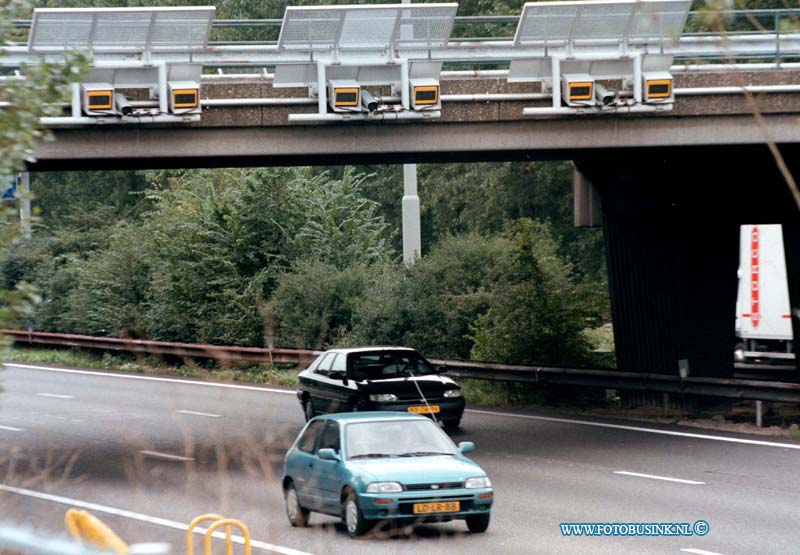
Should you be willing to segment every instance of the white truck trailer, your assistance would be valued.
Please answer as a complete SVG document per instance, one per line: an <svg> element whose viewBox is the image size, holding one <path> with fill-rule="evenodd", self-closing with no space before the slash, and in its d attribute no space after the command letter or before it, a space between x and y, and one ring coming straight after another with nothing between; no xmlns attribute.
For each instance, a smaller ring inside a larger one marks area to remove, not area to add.
<svg viewBox="0 0 800 555"><path fill-rule="evenodd" d="M738 292L736 307L736 335L741 341L736 351L736 359L740 361L770 360L776 362L794 360L793 339L783 238L782 225L742 225L740 232L740 258Z"/></svg>

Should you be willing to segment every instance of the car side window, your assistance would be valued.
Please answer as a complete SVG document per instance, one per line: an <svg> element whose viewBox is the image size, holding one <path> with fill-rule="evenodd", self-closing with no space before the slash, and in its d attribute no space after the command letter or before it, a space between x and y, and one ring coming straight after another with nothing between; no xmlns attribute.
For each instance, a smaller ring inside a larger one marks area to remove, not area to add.
<svg viewBox="0 0 800 555"><path fill-rule="evenodd" d="M334 361L332 366L331 371L337 371L346 372L346 354L340 354Z"/></svg>
<svg viewBox="0 0 800 555"><path fill-rule="evenodd" d="M317 449L330 448L338 453L340 449L340 430L339 423L334 421L328 421L326 426L323 432Z"/></svg>
<svg viewBox="0 0 800 555"><path fill-rule="evenodd" d="M317 437L325 421L323 420L317 420L310 423L306 428L298 442L297 445L298 450L308 453L313 453Z"/></svg>
<svg viewBox="0 0 800 555"><path fill-rule="evenodd" d="M309 366L307 370L314 372L321 362L325 355L321 354L316 358L314 360Z"/></svg>
<svg viewBox="0 0 800 555"><path fill-rule="evenodd" d="M315 373L326 376L330 373L331 366L333 361L336 356L336 353L329 353L322 361L319 365L315 371Z"/></svg>

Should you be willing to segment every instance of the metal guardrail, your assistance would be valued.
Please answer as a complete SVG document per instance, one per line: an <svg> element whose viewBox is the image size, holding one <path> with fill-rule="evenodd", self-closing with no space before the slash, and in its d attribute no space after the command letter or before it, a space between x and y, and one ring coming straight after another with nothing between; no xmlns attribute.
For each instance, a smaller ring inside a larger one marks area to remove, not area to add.
<svg viewBox="0 0 800 555"><path fill-rule="evenodd" d="M110 351L118 351L144 355L148 354L192 358L216 359L223 364L243 365L248 364L282 364L301 365L308 364L317 356L318 352L309 350L255 348L245 347L182 343L94 336L13 330L0 330L0 334L13 338L15 343L50 345L62 347L74 347Z"/></svg>
<svg viewBox="0 0 800 555"><path fill-rule="evenodd" d="M572 369L568 368L524 366L439 359L429 359L432 364L447 366L447 374L456 377L493 381L575 386L720 397L734 399L800 403L800 383L764 380L693 377L682 379L676 375L630 372L596 368ZM14 339L15 343L49 345L130 352L136 354L148 354L215 359L224 364L259 364L276 363L306 366L320 353L312 350L254 348L166 342L14 330L0 330L1 333Z"/></svg>
<svg viewBox="0 0 800 555"><path fill-rule="evenodd" d="M494 381L578 386L650 392L684 394L751 400L800 403L800 383L704 377L690 377L683 379L676 375L630 372L604 369L575 369L548 367L535 367L467 362L459 362L430 359L433 364L442 364L448 367L448 375L459 377Z"/></svg>

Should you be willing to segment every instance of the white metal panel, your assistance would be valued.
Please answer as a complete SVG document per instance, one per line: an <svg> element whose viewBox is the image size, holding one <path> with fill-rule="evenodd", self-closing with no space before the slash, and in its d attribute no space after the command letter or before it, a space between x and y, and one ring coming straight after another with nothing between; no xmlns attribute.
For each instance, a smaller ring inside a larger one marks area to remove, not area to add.
<svg viewBox="0 0 800 555"><path fill-rule="evenodd" d="M739 295L737 301L737 325L740 329L741 337L747 339L769 339L792 340L792 333L787 275L786 271L782 225L741 225L740 246L740 262Z"/></svg>
<svg viewBox="0 0 800 555"><path fill-rule="evenodd" d="M145 8L45 8L35 9L28 41L29 50L40 52L61 51L72 48L85 48L97 52L104 52L186 50L206 50L215 8L210 7Z"/></svg>
<svg viewBox="0 0 800 555"><path fill-rule="evenodd" d="M631 28L629 32L629 37L634 40L655 39L655 38L667 41L676 41L683 31L688 15L691 2L687 0L646 0L637 3L637 16L633 19Z"/></svg>
<svg viewBox="0 0 800 555"><path fill-rule="evenodd" d="M677 38L683 30L692 0L579 0L575 1L540 2L525 3L514 39L514 44L571 44L581 42L612 40L623 42L632 39L659 41Z"/></svg>
<svg viewBox="0 0 800 555"><path fill-rule="evenodd" d="M278 43L279 49L317 50L322 49L382 49L416 45L441 46L448 42L458 5L454 3L405 6L400 4L296 7L286 7Z"/></svg>

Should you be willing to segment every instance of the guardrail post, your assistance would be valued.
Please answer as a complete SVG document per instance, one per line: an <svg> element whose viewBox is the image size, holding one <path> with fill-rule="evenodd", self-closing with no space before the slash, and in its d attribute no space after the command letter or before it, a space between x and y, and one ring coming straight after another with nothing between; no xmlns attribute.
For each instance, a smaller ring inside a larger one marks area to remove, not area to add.
<svg viewBox="0 0 800 555"><path fill-rule="evenodd" d="M758 428L762 428L763 424L762 417L762 401L756 399L755 403L755 407L756 425Z"/></svg>

